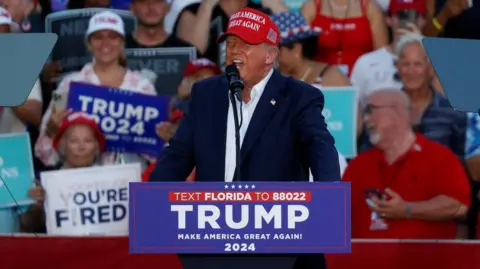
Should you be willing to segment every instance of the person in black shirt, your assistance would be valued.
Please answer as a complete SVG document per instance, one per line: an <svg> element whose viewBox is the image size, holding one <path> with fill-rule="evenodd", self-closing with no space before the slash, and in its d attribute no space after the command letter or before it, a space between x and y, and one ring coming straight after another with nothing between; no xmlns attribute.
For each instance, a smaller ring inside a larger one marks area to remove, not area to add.
<svg viewBox="0 0 480 269"><path fill-rule="evenodd" d="M434 37L438 36L450 38L471 39L480 39L480 1L476 0L471 0L472 6L469 5L470 0L427 0L427 20L423 32L424 35Z"/></svg>
<svg viewBox="0 0 480 269"><path fill-rule="evenodd" d="M216 63L223 68L225 64L224 54L225 42L217 44L217 39L224 30L227 29L228 19L232 14L243 8L247 7L259 10L267 14L283 12L288 11L288 9L282 0L262 0L260 5L248 0L203 0L202 2L189 5L179 14L172 32L176 34L179 38L186 40L195 45L201 54L205 57Z"/></svg>
<svg viewBox="0 0 480 269"><path fill-rule="evenodd" d="M126 48L148 48L171 47L192 47L194 46L180 39L174 35L169 35L164 28L164 19L170 9L170 0L132 0L131 6L130 8L133 14L137 17L138 23L138 27L136 31L126 36Z"/></svg>
<svg viewBox="0 0 480 269"><path fill-rule="evenodd" d="M92 8L106 8L110 7L110 0L69 0L68 4L67 5L67 9L73 9Z"/></svg>

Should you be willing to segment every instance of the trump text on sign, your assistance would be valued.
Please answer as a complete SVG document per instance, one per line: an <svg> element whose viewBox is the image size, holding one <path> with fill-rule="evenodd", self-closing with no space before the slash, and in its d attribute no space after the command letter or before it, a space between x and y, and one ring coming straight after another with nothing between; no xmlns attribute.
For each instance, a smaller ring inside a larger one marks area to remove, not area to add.
<svg viewBox="0 0 480 269"><path fill-rule="evenodd" d="M169 98L163 96L149 95L123 90L81 83L71 83L68 99L67 107L75 111L83 111L95 118L106 137L106 150L114 152L129 152L157 156L160 150L163 145L163 141L156 135L155 126L160 122L166 120L167 116L167 109Z"/></svg>
<svg viewBox="0 0 480 269"><path fill-rule="evenodd" d="M349 185L341 183L326 184L308 183L252 183L246 184L204 183L186 184L162 183L132 184L130 188L130 206L131 210L130 221L131 228L130 243L131 252L138 253L215 253L243 252L258 253L294 253L349 252L350 245L349 238ZM148 213L144 211L147 201L150 206ZM162 229L153 229L157 225L161 225ZM152 216L151 212L159 212Z"/></svg>

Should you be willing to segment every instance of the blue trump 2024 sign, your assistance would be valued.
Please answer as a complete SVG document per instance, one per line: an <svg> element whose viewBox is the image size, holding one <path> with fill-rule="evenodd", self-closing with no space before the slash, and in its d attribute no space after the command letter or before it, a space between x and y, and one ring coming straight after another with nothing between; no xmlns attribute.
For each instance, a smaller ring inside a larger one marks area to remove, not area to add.
<svg viewBox="0 0 480 269"><path fill-rule="evenodd" d="M106 145L106 150L112 152L128 152L144 154L152 156L157 156L163 146L163 142L157 135L155 131L156 124L167 119L169 97L142 94L124 90L81 83L72 82L70 86L67 107L75 111L83 111L96 117L98 123L107 140Z"/></svg>
<svg viewBox="0 0 480 269"><path fill-rule="evenodd" d="M233 183L217 182L193 183L184 182L180 183L130 183L129 206L130 252L134 253L223 254L242 253L247 254L266 253L351 253L350 206L350 184L341 182L330 183L270 182L245 182Z"/></svg>

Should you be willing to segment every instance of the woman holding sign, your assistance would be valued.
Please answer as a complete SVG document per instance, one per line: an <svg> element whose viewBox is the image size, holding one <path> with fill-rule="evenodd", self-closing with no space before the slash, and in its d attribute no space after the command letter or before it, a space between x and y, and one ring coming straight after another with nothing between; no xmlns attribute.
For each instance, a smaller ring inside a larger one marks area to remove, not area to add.
<svg viewBox="0 0 480 269"><path fill-rule="evenodd" d="M53 141L53 147L58 153L61 160L59 165L54 169L84 168L99 165L99 158L104 148L105 142L105 138L93 117L82 112L74 112L65 117ZM21 220L22 232L45 232L45 223L43 203L45 197L45 193L41 184L37 180L36 186L29 191L29 195L37 201L37 204L30 206L29 210L22 216Z"/></svg>
<svg viewBox="0 0 480 269"><path fill-rule="evenodd" d="M60 82L59 86L53 95L52 101L42 120L41 134L35 145L35 154L46 166L53 166L59 163L58 155L53 146L52 140L58 133L61 122L69 112L66 109L66 105L70 82L82 82L91 84L123 89L141 93L155 95L156 91L150 81L139 73L126 68L126 59L124 55L125 36L124 23L120 16L110 11L105 11L95 15L90 19L86 35L87 46L93 55L93 62L85 65L81 71L69 74ZM102 164L125 163L134 163L139 162L145 167L147 163L148 157L125 153L119 154L107 152L102 155Z"/></svg>

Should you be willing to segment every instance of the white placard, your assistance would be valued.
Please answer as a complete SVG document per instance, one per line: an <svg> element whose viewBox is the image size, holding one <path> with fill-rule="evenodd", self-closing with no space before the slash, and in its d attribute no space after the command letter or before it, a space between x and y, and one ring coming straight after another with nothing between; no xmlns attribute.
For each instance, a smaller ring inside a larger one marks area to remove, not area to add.
<svg viewBox="0 0 480 269"><path fill-rule="evenodd" d="M103 166L87 168L68 169L41 173L41 181L46 193L45 205L47 233L51 235L128 235L128 210L129 182L141 182L141 168L139 163L127 164Z"/></svg>

